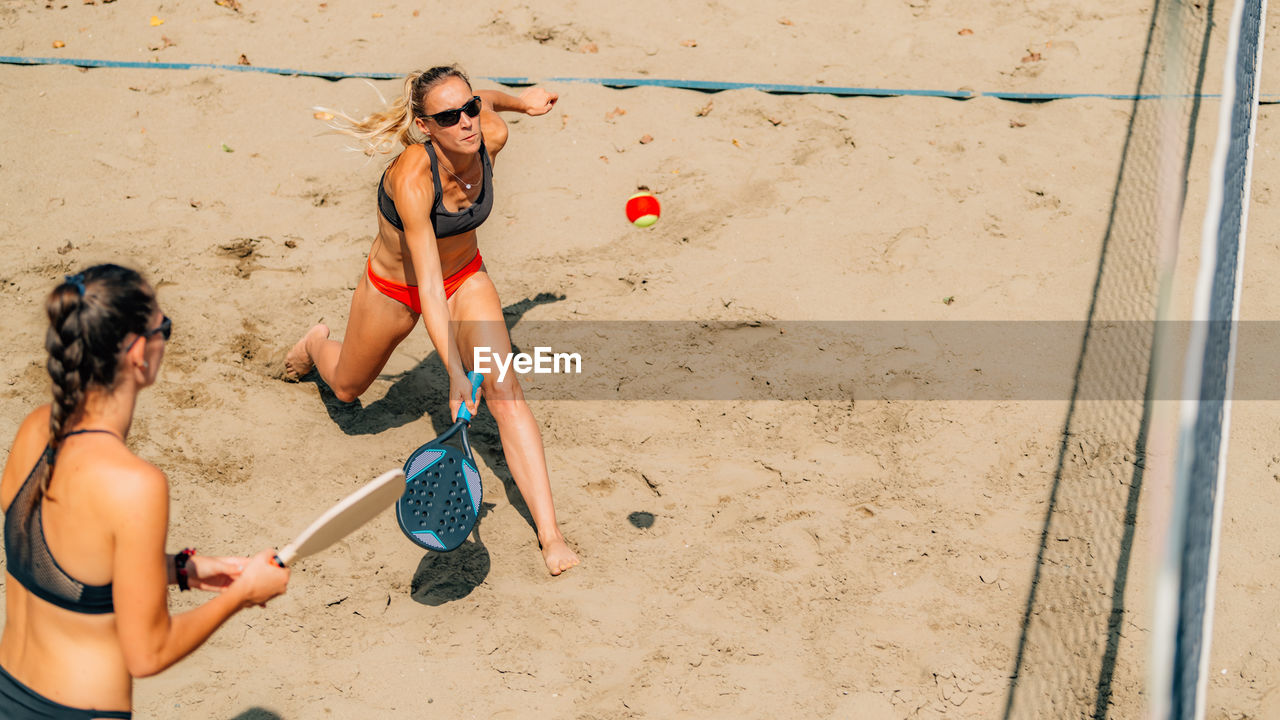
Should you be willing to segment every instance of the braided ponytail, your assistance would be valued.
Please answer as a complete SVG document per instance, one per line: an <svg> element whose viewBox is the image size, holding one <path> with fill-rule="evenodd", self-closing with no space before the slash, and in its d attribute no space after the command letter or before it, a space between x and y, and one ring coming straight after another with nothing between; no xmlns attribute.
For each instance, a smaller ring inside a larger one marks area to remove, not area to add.
<svg viewBox="0 0 1280 720"><path fill-rule="evenodd" d="M328 124L334 131L356 138L362 146L360 150L367 155L393 152L397 141L404 147L424 141L414 121L417 117L425 117L424 107L426 94L431 88L450 77L459 77L470 87L469 80L464 72L455 65L433 67L426 71L414 71L405 77L402 95L389 104L379 93L379 98L387 107L384 111L373 113L362 119L355 119L340 111L320 107L314 108L333 114L336 119Z"/></svg>
<svg viewBox="0 0 1280 720"><path fill-rule="evenodd" d="M49 465L65 435L65 429L69 420L83 400L83 388L81 373L84 354L80 316L84 303L83 295L72 282L67 282L54 290L46 304L46 309L50 322L45 344L48 355L46 366L52 382L52 402L50 416Z"/></svg>
<svg viewBox="0 0 1280 720"><path fill-rule="evenodd" d="M90 387L112 388L114 384L124 339L131 333L142 334L156 308L154 292L136 271L111 264L92 266L78 275L70 276L50 294L46 302L46 312L50 323L45 342L48 358L46 366L52 382L49 447L39 480L41 491L46 491L57 452L75 415L81 411L86 391Z"/></svg>

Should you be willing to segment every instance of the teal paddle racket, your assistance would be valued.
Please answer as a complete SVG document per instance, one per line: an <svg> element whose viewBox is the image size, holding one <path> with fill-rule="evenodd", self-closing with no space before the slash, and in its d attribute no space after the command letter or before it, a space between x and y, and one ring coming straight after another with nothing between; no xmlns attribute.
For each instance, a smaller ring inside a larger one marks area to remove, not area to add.
<svg viewBox="0 0 1280 720"><path fill-rule="evenodd" d="M421 547L446 553L460 546L470 534L477 520L482 498L482 486L469 443L468 428L472 417L465 404L460 407L455 423L437 438L421 446L410 455L404 466L405 489L396 506L397 519L404 534ZM473 403L484 376L472 371L468 376L472 384Z"/></svg>

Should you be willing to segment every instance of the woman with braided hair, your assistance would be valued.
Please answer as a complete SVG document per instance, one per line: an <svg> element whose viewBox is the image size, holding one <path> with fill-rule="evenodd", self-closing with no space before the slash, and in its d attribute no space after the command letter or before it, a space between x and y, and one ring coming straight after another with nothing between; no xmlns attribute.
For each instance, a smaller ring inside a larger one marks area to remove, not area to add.
<svg viewBox="0 0 1280 720"><path fill-rule="evenodd" d="M0 718L129 718L132 706L132 678L159 673L198 647L227 619L243 608L261 604L285 591L289 572L274 565L269 548L251 558L205 557L188 550L165 554L169 502L167 478L159 469L134 455L125 444L139 392L155 382L171 330L170 320L161 313L152 289L135 270L100 264L68 278L48 296L47 368L52 379L53 402L34 411L20 425L0 481L0 505L5 510L6 620L0 643ZM203 605L178 615L169 615L166 586L177 583L181 589L195 588L218 593Z"/></svg>
<svg viewBox="0 0 1280 720"><path fill-rule="evenodd" d="M370 386L395 350L421 319L449 377L450 418L456 417L462 403L474 414L467 374L477 348L486 348L499 365L512 353L500 299L479 252L476 230L490 214L494 202L493 163L508 139L508 128L498 112L512 111L534 116L548 114L558 98L553 92L529 87L518 97L491 90L474 91L464 73L455 66L440 66L406 76L403 95L387 110L359 120L343 116L335 129L361 141L367 154L391 152L398 144L405 148L388 166L377 187L378 231L352 298L344 339L336 342L324 324L314 325L286 356L286 377L297 380L314 369L342 402L352 402ZM483 381L482 392L497 423L504 453L513 478L530 511L546 566L556 576L580 562L558 527L540 430L513 373L500 382L491 372Z"/></svg>

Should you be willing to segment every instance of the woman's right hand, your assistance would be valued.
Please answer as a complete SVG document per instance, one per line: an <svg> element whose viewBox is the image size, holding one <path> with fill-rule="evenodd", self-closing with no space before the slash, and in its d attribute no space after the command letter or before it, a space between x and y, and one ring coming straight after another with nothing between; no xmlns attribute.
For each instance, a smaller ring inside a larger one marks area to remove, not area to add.
<svg viewBox="0 0 1280 720"><path fill-rule="evenodd" d="M449 398L450 416L454 422L458 418L459 408L465 404L472 417L476 415L482 389L477 389L475 400L471 399L472 385L470 379L464 374L453 374L450 378Z"/></svg>
<svg viewBox="0 0 1280 720"><path fill-rule="evenodd" d="M531 116L538 116L548 113L558 100L558 94L539 87L530 87L522 92L519 98L524 107L522 111Z"/></svg>
<svg viewBox="0 0 1280 720"><path fill-rule="evenodd" d="M267 601L285 593L290 576L290 571L277 565L274 560L276 554L274 550L268 549L260 552L250 558L230 588L240 592L245 605L265 606Z"/></svg>

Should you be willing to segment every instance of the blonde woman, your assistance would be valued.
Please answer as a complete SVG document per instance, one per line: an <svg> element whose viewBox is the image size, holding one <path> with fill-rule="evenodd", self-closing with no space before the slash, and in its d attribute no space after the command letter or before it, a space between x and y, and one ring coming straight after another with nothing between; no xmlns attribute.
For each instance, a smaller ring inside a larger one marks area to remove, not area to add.
<svg viewBox="0 0 1280 720"><path fill-rule="evenodd" d="M21 423L4 469L0 495L5 515L5 624L0 643L0 720L42 718L77 720L132 717L132 679L158 673L193 651L233 614L285 592L290 572L274 566L272 549L249 558L209 558L189 550L165 554L170 494L165 474L133 453L125 444L139 392L156 381L172 326L158 306L152 289L135 271L115 265L99 265L69 277L48 296L47 368L52 381L52 402L35 410ZM176 616L168 613L167 585L218 592L206 603Z"/></svg>
<svg viewBox="0 0 1280 720"><path fill-rule="evenodd" d="M455 66L441 66L406 76L403 95L389 109L360 120L344 117L340 130L362 141L368 154L391 152L399 142L405 149L389 164L378 185L378 232L352 299L344 341L331 340L326 325L313 326L286 357L286 376L296 380L315 369L340 400L352 402L368 388L399 344L421 320L448 373L450 417L455 417L461 404L475 412L466 375L475 347L488 347L498 359L510 354L510 343L499 297L478 250L476 229L487 219L494 202L492 163L507 141L508 129L498 112L513 111L535 116L550 112L558 95L538 88L526 89L518 98L498 91L473 91L467 77ZM544 561L553 576L580 562L558 527L540 431L514 374L499 382L492 372L485 379L481 390L497 422L507 463L533 518Z"/></svg>

